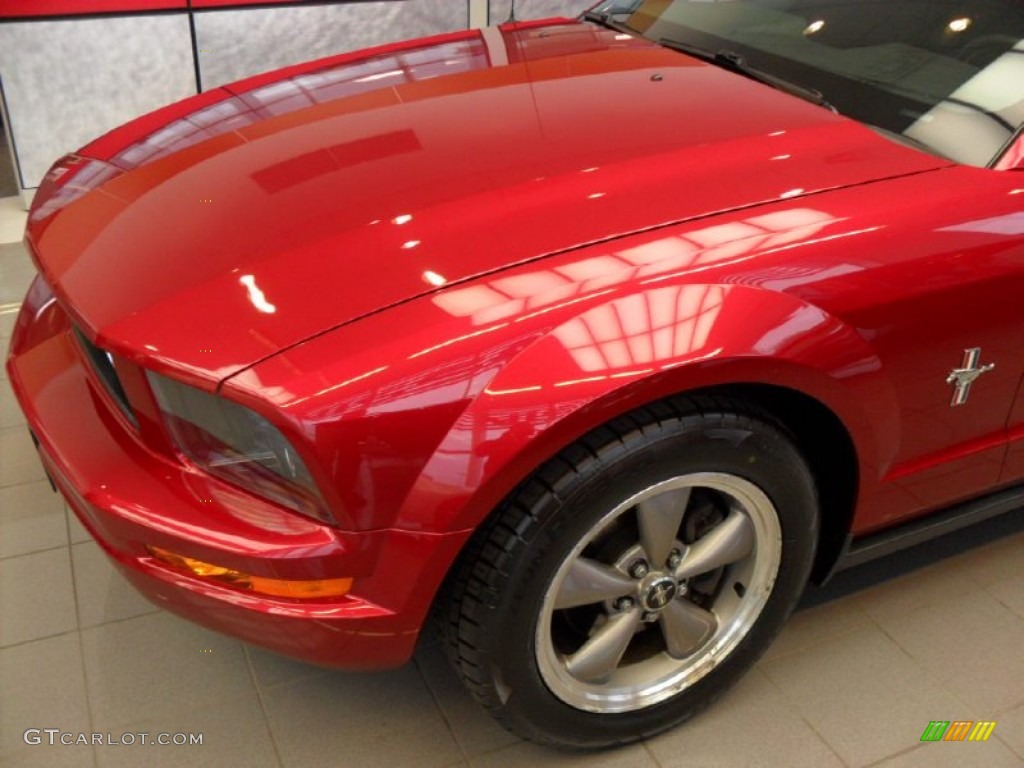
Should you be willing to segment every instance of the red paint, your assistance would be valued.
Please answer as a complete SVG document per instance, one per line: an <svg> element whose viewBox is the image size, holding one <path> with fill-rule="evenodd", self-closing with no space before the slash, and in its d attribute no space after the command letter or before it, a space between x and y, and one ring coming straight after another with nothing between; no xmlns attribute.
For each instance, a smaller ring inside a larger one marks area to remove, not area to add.
<svg viewBox="0 0 1024 768"><path fill-rule="evenodd" d="M184 10L189 6L188 0L0 0L0 19L9 18L45 17L54 16L86 16L111 13L119 14L179 9Z"/></svg>
<svg viewBox="0 0 1024 768"><path fill-rule="evenodd" d="M283 5L287 4L300 5L308 2L308 0L191 0L191 4L193 8L203 8L207 9L222 8L229 8L233 10L252 8L257 8L264 5ZM335 4L342 4L341 0Z"/></svg>
<svg viewBox="0 0 1024 768"><path fill-rule="evenodd" d="M1009 170L1024 171L1024 134L1020 134L1017 138L1006 151L995 166L997 170ZM1024 179L1020 184L1024 189Z"/></svg>
<svg viewBox="0 0 1024 768"><path fill-rule="evenodd" d="M854 531L861 534L1024 477L1024 408L1017 396L1024 370L1019 348L1020 295L1024 295L1024 231L1020 174L956 166L889 141L845 118L690 58L583 24L503 27L503 52L473 31L375 50L365 62L348 55L226 87L129 124L79 151L84 160L38 195L28 240L59 302L37 281L15 330L9 371L49 468L87 526L143 592L195 620L308 659L351 667L403 662L438 585L471 530L533 468L582 434L624 411L674 393L732 383L768 384L800 391L831 408L849 432L857 450L859 486ZM308 520L184 465L167 441L141 369L154 369L237 400L270 419L301 452L339 523L336 528ZM258 598L163 570L145 554L149 544L247 572L281 578L355 577L352 595L327 606ZM69 317L113 353L141 426L137 435L87 371L67 331ZM946 377L971 345L997 366L975 383L968 404L952 409ZM451 61L442 77L422 61Z"/></svg>
<svg viewBox="0 0 1024 768"><path fill-rule="evenodd" d="M397 52L377 56L374 70L353 62L265 85L182 117L153 136L115 151L116 136L107 136L103 161L133 171L105 183L99 193L82 199L70 217L61 212L29 232L51 283L99 342L127 355L145 354L206 380L208 385L302 339L433 289L427 271L453 282L606 237L797 194L934 168L938 160L891 144L849 120L646 42L618 42L607 32L604 50L594 51L591 27L579 28L583 53L547 58L525 64L469 70L447 77L415 81ZM255 312L239 279L249 273L277 312ZM451 62L484 65L472 45L449 43ZM335 281L322 279L327 263L355 289L339 307ZM161 149L180 135L182 148L172 155ZM210 327L220 328L214 343L200 343ZM147 242L147 259L134 257L139 240ZM362 144L364 160L353 164L350 152ZM724 106L719 96L726 86L736 93ZM414 216L405 226L391 223L405 214ZM687 190L679 190L679 173L689 177ZM585 124L602 124L602 131L580 131ZM538 31L510 34L513 43Z"/></svg>
<svg viewBox="0 0 1024 768"><path fill-rule="evenodd" d="M53 16L88 16L115 13L120 15L161 10L212 9L224 8L234 10L257 9L261 6L272 5L278 6L290 4L302 5L307 0L0 0L0 18L43 18Z"/></svg>

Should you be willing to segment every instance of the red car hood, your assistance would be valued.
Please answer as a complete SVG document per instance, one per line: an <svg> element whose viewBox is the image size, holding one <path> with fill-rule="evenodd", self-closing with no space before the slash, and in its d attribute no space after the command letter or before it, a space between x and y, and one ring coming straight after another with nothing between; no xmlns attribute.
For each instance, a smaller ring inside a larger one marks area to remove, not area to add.
<svg viewBox="0 0 1024 768"><path fill-rule="evenodd" d="M812 104L683 55L587 24L565 22L468 32L317 62L208 92L123 127L81 150L79 162L47 177L30 220L29 238L43 272L87 333L117 352L187 372L210 385L282 349L341 324L457 281L561 250L676 221L936 167L945 163L882 139L866 128Z"/></svg>

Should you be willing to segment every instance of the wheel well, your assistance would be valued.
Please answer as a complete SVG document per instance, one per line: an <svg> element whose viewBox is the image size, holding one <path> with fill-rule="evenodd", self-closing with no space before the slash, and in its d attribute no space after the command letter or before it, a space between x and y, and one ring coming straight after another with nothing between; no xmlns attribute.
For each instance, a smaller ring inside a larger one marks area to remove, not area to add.
<svg viewBox="0 0 1024 768"><path fill-rule="evenodd" d="M818 547L810 578L817 583L827 576L842 550L853 518L859 478L857 455L852 439L840 419L826 406L814 398L795 390L766 384L748 383L719 386L680 394L686 397L705 395L718 395L745 402L771 417L791 435L799 452L807 461L817 487L822 514ZM449 578L465 553L461 553L451 565L448 576L435 596L432 613L436 619L445 608Z"/></svg>
<svg viewBox="0 0 1024 768"><path fill-rule="evenodd" d="M811 579L817 582L825 577L840 554L851 526L856 502L859 477L856 451L850 435L838 417L821 402L798 391L765 384L738 384L714 388L715 393L743 400L767 412L782 424L794 438L797 448L807 461L817 485L821 514L821 533Z"/></svg>

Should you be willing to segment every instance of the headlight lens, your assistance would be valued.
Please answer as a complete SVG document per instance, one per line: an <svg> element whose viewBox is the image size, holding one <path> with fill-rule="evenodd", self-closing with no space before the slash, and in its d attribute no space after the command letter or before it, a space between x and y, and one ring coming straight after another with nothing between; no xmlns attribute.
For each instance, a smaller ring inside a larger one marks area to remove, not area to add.
<svg viewBox="0 0 1024 768"><path fill-rule="evenodd" d="M322 497L306 466L294 448L278 429L263 417L242 405L151 372L146 373L170 434L182 452L204 470L297 511L325 522L333 522Z"/></svg>

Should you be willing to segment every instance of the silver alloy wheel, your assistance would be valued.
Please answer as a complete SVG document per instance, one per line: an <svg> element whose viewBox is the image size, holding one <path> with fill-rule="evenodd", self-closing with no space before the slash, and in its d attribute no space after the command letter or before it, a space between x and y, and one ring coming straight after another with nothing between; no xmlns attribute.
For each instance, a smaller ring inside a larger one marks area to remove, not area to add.
<svg viewBox="0 0 1024 768"><path fill-rule="evenodd" d="M536 659L544 682L555 696L577 709L602 713L628 712L652 706L693 685L723 662L753 627L771 593L781 558L781 529L774 505L762 490L748 480L732 474L711 472L683 475L656 484L627 499L601 518L566 557L545 593L536 632ZM695 494L715 500L722 520L687 545L678 536ZM569 612L583 608L592 619L577 647L567 648L555 640L556 623L573 622ZM701 576L717 573L714 592L702 597L705 607L696 604L688 593ZM601 551L600 556L584 555L586 549Z"/></svg>

